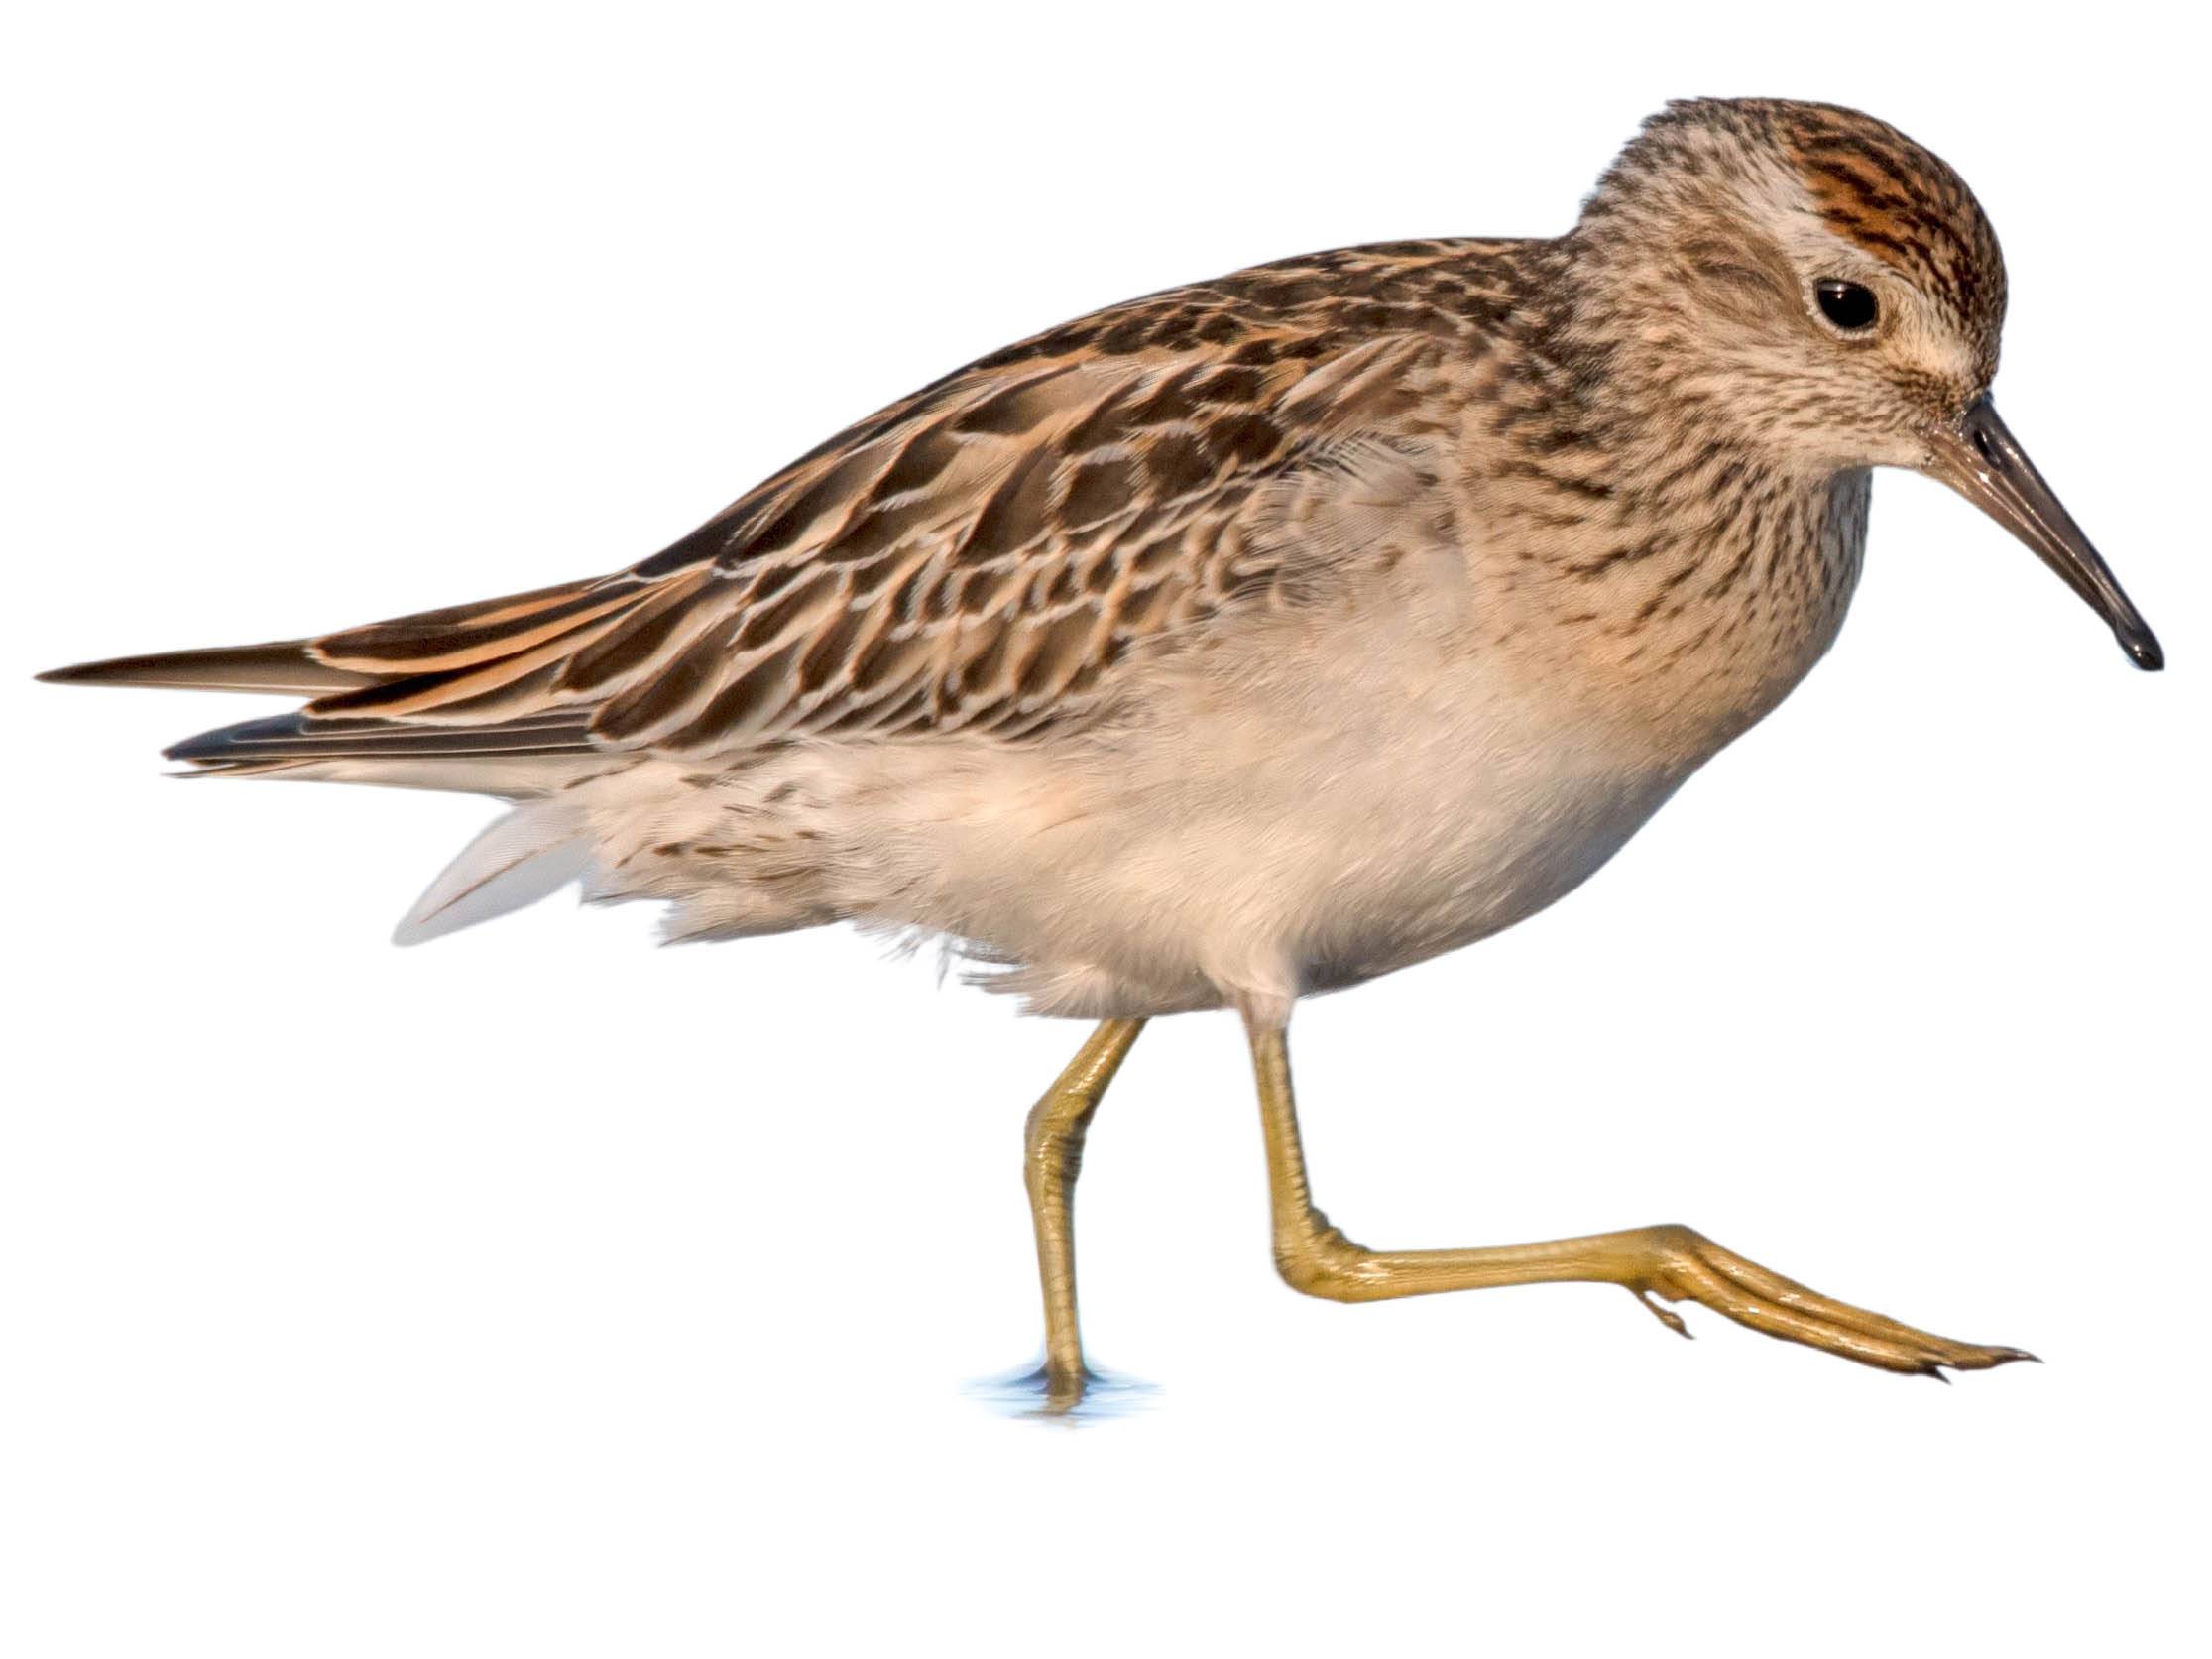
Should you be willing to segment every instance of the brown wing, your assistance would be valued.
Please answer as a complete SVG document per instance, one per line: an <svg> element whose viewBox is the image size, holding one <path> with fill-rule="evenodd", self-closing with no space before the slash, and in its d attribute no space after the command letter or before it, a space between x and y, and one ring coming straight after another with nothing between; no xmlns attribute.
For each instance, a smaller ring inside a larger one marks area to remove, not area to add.
<svg viewBox="0 0 2212 1659"><path fill-rule="evenodd" d="M1453 352L1486 322L1462 272L1468 244L1419 244L1317 256L1115 308L992 356L848 429L662 553L622 574L271 648L342 680L308 706L288 737L291 755L317 733L388 742L398 728L471 729L484 739L702 754L804 734L992 733L1010 739L1091 714L1110 691L1111 672L1136 650L1294 585L1341 550L1342 534L1288 534L1341 492L1372 519L1377 476L1402 493L1422 482L1411 455L1433 434Z"/></svg>

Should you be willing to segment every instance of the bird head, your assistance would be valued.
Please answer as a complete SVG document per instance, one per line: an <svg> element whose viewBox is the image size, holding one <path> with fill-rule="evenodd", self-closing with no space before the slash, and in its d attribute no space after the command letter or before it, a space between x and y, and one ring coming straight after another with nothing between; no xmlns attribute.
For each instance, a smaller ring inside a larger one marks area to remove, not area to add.
<svg viewBox="0 0 2212 1659"><path fill-rule="evenodd" d="M2006 272L1996 236L1974 195L1949 165L1890 126L1851 110L1784 100L1681 100L1651 119L1599 181L1567 245L1577 265L1577 311L1568 330L1603 378L1642 389L1679 411L1677 441L1717 434L1756 448L1770 465L1834 473L1882 465L1909 468L1942 480L2013 532L2101 616L2139 668L2162 667L2160 647L2104 562L1998 416L1990 397L2006 306Z"/></svg>

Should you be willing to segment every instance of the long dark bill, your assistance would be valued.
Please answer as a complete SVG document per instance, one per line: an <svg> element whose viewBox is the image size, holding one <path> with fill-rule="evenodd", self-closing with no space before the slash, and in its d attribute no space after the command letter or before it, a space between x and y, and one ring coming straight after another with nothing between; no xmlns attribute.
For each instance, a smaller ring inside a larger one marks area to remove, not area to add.
<svg viewBox="0 0 2212 1659"><path fill-rule="evenodd" d="M2125 652L2141 670L2160 670L2165 663L2159 644L2103 560L1998 415L1991 399L1985 394L1969 408L1957 427L1938 433L1933 473L2007 528L2069 585L2108 624Z"/></svg>

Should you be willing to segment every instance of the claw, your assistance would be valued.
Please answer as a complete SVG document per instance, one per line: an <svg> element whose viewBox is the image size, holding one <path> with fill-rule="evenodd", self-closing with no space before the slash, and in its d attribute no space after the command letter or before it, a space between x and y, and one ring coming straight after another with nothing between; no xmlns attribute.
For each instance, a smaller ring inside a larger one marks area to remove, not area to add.
<svg viewBox="0 0 2212 1659"><path fill-rule="evenodd" d="M1875 1313L1827 1298L1730 1251L1685 1227L1650 1229L1642 1237L1651 1255L1644 1272L1625 1281L1652 1312L1681 1335L1690 1335L1679 1317L1653 1303L1651 1294L1694 1301L1752 1329L1800 1343L1893 1372L1933 1376L1948 1385L1947 1368L1978 1370L2034 1357L2022 1349L1990 1348L1947 1341Z"/></svg>
<svg viewBox="0 0 2212 1659"><path fill-rule="evenodd" d="M1687 1340L1694 1340L1694 1335L1680 1314L1655 1302L1648 1293L1641 1290L1631 1290L1638 1301L1673 1332Z"/></svg>

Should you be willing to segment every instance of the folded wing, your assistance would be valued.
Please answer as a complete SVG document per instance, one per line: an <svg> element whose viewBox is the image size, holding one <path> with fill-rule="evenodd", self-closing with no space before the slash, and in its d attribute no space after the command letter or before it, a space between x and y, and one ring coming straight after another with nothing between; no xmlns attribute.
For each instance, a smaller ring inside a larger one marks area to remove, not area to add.
<svg viewBox="0 0 2212 1659"><path fill-rule="evenodd" d="M510 781L542 764L628 750L700 758L807 735L889 737L965 731L1013 740L1092 715L1110 694L1118 665L1242 607L1294 595L1324 565L1372 554L1386 537L1341 527L1389 522L1435 479L1421 472L1419 439L1395 423L1443 363L1448 343L1438 329L1349 330L1331 319L1241 303L1213 289L1180 291L1070 325L964 370L841 433L661 554L615 575L264 647L117 659L50 675L66 680L294 692L313 699L297 713L221 728L170 751L203 769L269 770L319 761L361 762L365 780L397 768L417 783L448 762L490 763Z"/></svg>

